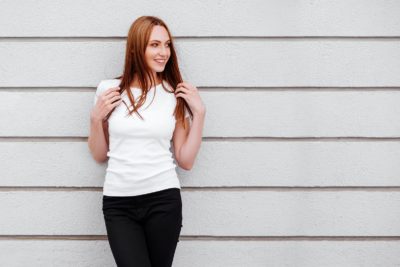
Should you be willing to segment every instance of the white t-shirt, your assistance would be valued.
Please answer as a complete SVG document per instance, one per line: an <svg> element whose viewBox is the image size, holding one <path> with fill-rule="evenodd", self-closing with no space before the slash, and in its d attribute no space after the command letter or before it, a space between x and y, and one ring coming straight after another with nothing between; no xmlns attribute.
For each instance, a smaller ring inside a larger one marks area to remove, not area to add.
<svg viewBox="0 0 400 267"><path fill-rule="evenodd" d="M170 188L181 188L171 150L171 142L176 120L173 114L176 104L175 94L167 92L160 83L156 88L154 97L154 86L148 93L145 103L138 110L144 121L135 113L125 117L128 112L125 104L121 102L114 110L108 119L109 137L108 165L103 188L103 195L112 196L132 196L144 194ZM94 105L99 95L106 90L119 85L120 79L101 80L97 88L94 100ZM141 89L132 87L131 90L136 102L141 93ZM122 98L132 111L132 108L128 96L124 90ZM172 92L171 86L167 82L163 81L166 88ZM190 116L185 107L185 118Z"/></svg>

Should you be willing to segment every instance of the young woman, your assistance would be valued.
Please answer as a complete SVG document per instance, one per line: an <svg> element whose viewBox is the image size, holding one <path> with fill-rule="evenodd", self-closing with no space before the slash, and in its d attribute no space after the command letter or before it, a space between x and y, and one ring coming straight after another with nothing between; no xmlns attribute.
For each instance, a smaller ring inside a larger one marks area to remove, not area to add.
<svg viewBox="0 0 400 267"><path fill-rule="evenodd" d="M172 37L166 24L160 18L149 16L141 16L131 25L127 38L125 61L123 74L115 79L103 80L98 85L90 118L91 123L88 144L93 157L98 163L109 160L103 190L103 211L109 244L116 263L120 267L140 266L171 267L182 225L182 206L179 180L175 169L176 165L170 149L172 140L175 159L178 166L188 171L192 168L202 140L202 132L206 110L196 87L189 83L182 81Z"/></svg>

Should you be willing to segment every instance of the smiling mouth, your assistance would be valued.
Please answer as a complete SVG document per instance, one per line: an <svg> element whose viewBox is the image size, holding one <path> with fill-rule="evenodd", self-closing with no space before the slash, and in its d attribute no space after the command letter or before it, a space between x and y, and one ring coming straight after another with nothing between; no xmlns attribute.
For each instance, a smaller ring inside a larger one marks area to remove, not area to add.
<svg viewBox="0 0 400 267"><path fill-rule="evenodd" d="M160 64L163 64L167 61L165 60L155 60L156 62Z"/></svg>

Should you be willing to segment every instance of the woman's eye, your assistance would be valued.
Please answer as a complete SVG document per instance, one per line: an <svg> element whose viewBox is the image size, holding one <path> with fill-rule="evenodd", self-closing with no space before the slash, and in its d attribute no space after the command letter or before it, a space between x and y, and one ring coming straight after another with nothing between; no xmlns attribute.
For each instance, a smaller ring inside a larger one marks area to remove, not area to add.
<svg viewBox="0 0 400 267"><path fill-rule="evenodd" d="M150 45L154 47L155 47L159 44L155 43L153 44ZM165 45L169 47L170 45L170 43L168 43Z"/></svg>

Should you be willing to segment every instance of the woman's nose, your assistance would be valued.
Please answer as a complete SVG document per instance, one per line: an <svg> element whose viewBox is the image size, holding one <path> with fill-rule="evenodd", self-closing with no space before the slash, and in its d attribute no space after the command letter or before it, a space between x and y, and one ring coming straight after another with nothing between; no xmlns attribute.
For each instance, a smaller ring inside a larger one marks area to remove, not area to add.
<svg viewBox="0 0 400 267"><path fill-rule="evenodd" d="M167 55L167 48L163 47L162 47L160 53L160 55L164 55L163 56Z"/></svg>

